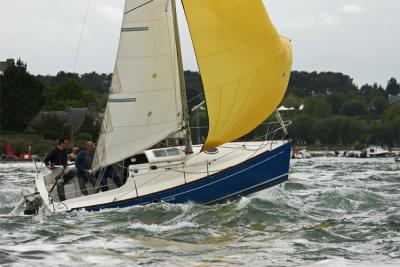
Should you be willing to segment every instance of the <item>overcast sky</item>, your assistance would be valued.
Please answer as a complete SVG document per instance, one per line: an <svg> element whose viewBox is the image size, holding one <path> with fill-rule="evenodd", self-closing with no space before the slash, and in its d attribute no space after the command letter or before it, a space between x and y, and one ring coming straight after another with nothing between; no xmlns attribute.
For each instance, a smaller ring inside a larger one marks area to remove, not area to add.
<svg viewBox="0 0 400 267"><path fill-rule="evenodd" d="M376 82L385 86L390 77L394 77L400 82L400 0L264 0L273 22L280 33L292 39L294 58L293 70L342 72L351 76L357 85ZM81 72L112 72L117 50L124 0L0 0L0 61L6 58L19 58L28 63L28 70L35 74L56 74L59 70ZM180 23L185 69L197 69L186 25ZM84 29L79 53L77 52L82 29ZM85 27L83 25L88 1L89 5ZM179 11L181 22L184 16Z"/></svg>

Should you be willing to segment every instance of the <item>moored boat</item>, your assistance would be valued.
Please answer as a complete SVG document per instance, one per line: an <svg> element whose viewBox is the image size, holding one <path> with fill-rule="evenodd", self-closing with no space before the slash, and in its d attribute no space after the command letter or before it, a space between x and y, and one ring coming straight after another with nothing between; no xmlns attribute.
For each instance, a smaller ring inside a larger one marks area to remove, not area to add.
<svg viewBox="0 0 400 267"><path fill-rule="evenodd" d="M311 158L311 154L304 148L300 149L294 149L292 153L292 159L306 159Z"/></svg>
<svg viewBox="0 0 400 267"><path fill-rule="evenodd" d="M387 157L391 155L390 151L386 150L379 146L369 146L366 150L367 157Z"/></svg>

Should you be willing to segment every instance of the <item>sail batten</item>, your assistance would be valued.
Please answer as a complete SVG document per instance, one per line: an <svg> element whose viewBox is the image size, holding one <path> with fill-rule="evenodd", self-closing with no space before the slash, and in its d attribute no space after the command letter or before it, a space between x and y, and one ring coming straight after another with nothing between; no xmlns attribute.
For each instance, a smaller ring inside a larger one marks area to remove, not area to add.
<svg viewBox="0 0 400 267"><path fill-rule="evenodd" d="M159 1L126 0L118 50L111 87L101 132L98 141L92 167L96 169L110 165L141 152L159 142L182 127L182 106L176 43L171 0Z"/></svg>
<svg viewBox="0 0 400 267"><path fill-rule="evenodd" d="M203 82L209 120L209 131L203 149L208 149L239 138L251 131L269 116L276 108L283 97L289 80L292 58L289 39L280 37L271 22L266 11L262 0L237 0L233 1L217 0L182 0L199 68Z"/></svg>

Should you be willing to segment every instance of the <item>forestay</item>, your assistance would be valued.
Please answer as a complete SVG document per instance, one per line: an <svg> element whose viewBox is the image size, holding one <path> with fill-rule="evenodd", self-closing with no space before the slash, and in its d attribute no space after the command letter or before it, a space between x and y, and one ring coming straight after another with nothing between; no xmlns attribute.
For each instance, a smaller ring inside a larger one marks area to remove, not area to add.
<svg viewBox="0 0 400 267"><path fill-rule="evenodd" d="M209 132L203 149L207 149L236 139L248 133L268 117L277 107L285 93L290 75L292 59L290 40L279 36L271 22L266 11L262 0L182 0L194 46L197 59L203 82L209 119Z"/></svg>
<svg viewBox="0 0 400 267"><path fill-rule="evenodd" d="M139 153L157 143L182 127L182 107L176 49L171 1L167 0L146 1L142 0L126 0L117 58L104 119L94 158L92 168L95 169L115 163L132 155Z"/></svg>

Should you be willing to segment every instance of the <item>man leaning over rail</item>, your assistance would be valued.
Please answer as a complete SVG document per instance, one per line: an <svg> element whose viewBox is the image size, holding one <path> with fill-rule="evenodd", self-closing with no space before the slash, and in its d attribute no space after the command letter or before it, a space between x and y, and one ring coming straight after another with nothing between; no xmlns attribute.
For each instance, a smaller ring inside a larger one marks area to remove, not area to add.
<svg viewBox="0 0 400 267"><path fill-rule="evenodd" d="M69 140L63 137L59 139L58 144L51 152L46 155L44 162L49 169L55 173L59 171L61 166L63 167L62 172L63 181L57 184L57 190L59 197L60 201L65 201L65 194L64 185L70 181L77 173L76 169L72 167L68 166L68 153L67 149L69 145Z"/></svg>

